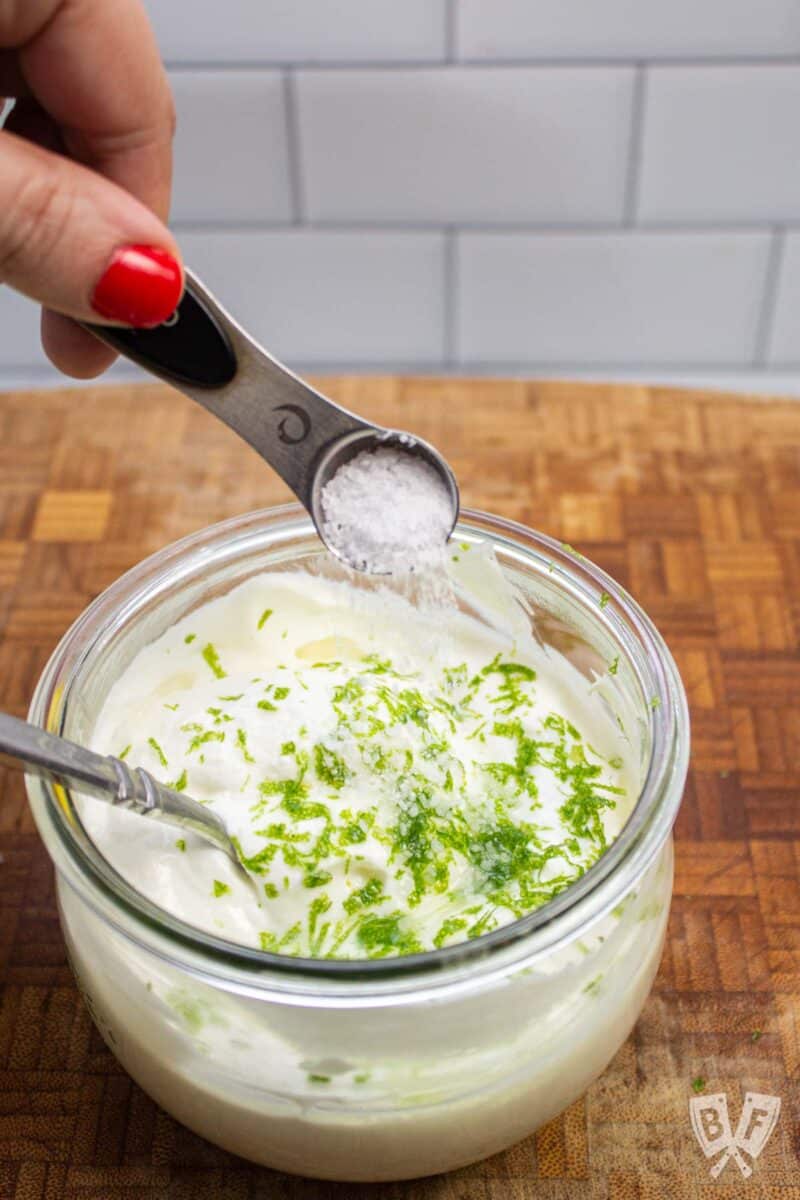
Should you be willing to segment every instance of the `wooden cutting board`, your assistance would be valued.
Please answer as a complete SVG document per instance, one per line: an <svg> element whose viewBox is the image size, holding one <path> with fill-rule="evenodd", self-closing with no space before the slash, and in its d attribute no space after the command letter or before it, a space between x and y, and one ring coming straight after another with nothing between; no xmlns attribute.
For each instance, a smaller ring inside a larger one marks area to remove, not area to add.
<svg viewBox="0 0 800 1200"><path fill-rule="evenodd" d="M505 1153L448 1176L399 1185L334 1185L294 1179L248 1165L193 1136L158 1109L125 1075L93 1028L67 968L56 915L50 865L31 824L19 774L0 775L0 1197L16 1200L358 1200L380 1196L398 1200L664 1200L670 1198L800 1200L800 403L635 387L451 380L338 378L321 383L335 399L383 423L414 429L444 450L462 483L464 502L521 521L573 544L629 588L658 624L678 660L693 708L693 767L677 825L677 878L667 946L656 985L639 1023L602 1078L560 1118ZM0 396L0 708L23 716L38 675L60 635L92 597L145 554L210 522L288 498L285 488L248 448L199 408L164 387L128 387ZM734 1125L748 1090L781 1098L778 1124L746 1183L732 1160L715 1181L690 1128L691 1096L726 1092Z"/></svg>

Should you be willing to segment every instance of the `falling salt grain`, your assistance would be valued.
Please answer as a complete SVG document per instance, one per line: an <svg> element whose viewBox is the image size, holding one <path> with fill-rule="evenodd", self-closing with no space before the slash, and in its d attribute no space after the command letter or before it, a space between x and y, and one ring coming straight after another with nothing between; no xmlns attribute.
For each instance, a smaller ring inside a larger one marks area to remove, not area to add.
<svg viewBox="0 0 800 1200"><path fill-rule="evenodd" d="M363 451L340 467L321 492L323 523L322 530L326 543L351 564L371 573L401 573L433 567L441 558L453 521L452 501L434 467L415 455L388 446L374 450Z"/></svg>

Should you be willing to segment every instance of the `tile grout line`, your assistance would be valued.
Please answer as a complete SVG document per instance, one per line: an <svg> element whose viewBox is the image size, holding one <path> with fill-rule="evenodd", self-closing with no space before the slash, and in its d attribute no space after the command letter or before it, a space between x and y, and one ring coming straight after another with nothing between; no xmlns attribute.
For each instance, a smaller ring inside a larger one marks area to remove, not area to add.
<svg viewBox="0 0 800 1200"><path fill-rule="evenodd" d="M714 69L738 68L744 66L800 66L800 54L754 55L750 54L665 56L643 58L639 55L569 55L506 57L500 56L481 58L459 57L451 62L469 69L492 68L570 69L599 67L630 68L644 63L648 68L663 69L690 67ZM207 59L165 60L166 69L177 72L240 70L244 71L275 70L329 71L416 70L440 67L451 61L435 57L398 59L373 58L320 60L316 59Z"/></svg>
<svg viewBox="0 0 800 1200"><path fill-rule="evenodd" d="M445 61L448 65L458 61L457 49L458 41L458 27L457 0L445 0L444 14L445 28Z"/></svg>
<svg viewBox="0 0 800 1200"><path fill-rule="evenodd" d="M456 362L457 337L456 322L456 302L458 281L457 242L457 232L454 227L450 226L444 230L443 267L444 276L443 297L443 331L444 335L443 360L445 366L452 367Z"/></svg>
<svg viewBox="0 0 800 1200"><path fill-rule="evenodd" d="M288 178L292 221L292 227L304 225L305 209L305 199L302 176L299 123L293 70L289 68L282 72L282 79L285 129L287 145Z"/></svg>
<svg viewBox="0 0 800 1200"><path fill-rule="evenodd" d="M425 374L445 370L451 376L467 378L471 376L506 378L520 376L533 379L586 379L614 377L622 382L654 376L672 378L690 376L711 380L720 375L754 384L767 379L775 383L788 379L800 386L800 360L764 368L738 363L695 363L605 362L591 363L548 360L508 361L463 360L449 365L441 359L411 359L351 360L308 359L292 355L287 360L293 370L310 373L405 374ZM19 363L0 368L0 389L9 377L31 383L52 381L56 387L82 387L86 381L68 379L41 364ZM134 364L125 364L124 370L115 367L113 376L97 381L94 386L113 386L115 382L152 381L152 377Z"/></svg>
<svg viewBox="0 0 800 1200"><path fill-rule="evenodd" d="M638 209L647 97L647 72L643 63L637 63L633 87L631 122L628 149L628 158L624 185L623 208L623 227L629 229L635 226Z"/></svg>
<svg viewBox="0 0 800 1200"><path fill-rule="evenodd" d="M693 237L725 235L734 237L773 234L775 225L765 220L741 221L641 220L633 227L625 227L617 220L551 222L545 221L456 221L448 223L441 221L343 218L339 219L304 219L302 225L310 232L440 233L451 227L465 234L473 233L500 236L531 235L572 235L584 237L637 234L646 235L682 235ZM293 221L249 220L219 218L179 219L170 222L171 229L180 232L220 233L231 232L278 232L292 230ZM787 231L797 230L800 226L799 221L785 221L781 226Z"/></svg>
<svg viewBox="0 0 800 1200"><path fill-rule="evenodd" d="M800 370L800 360L766 369L741 359L729 359L706 361L693 359L679 360L628 360L620 359L598 360L572 360L541 358L522 360L511 357L496 360L476 358L472 359L461 357L457 363L459 372L468 375L472 370L483 374L496 371L501 373L523 371L538 379L546 371L556 371L567 374L571 371L612 373L617 372L655 372L661 374L716 374L723 373L744 375L755 380L764 375L779 373L789 373Z"/></svg>
<svg viewBox="0 0 800 1200"><path fill-rule="evenodd" d="M756 328L752 366L765 368L770 347L778 301L779 289L786 244L786 229L776 225L773 230L767 261L761 301Z"/></svg>

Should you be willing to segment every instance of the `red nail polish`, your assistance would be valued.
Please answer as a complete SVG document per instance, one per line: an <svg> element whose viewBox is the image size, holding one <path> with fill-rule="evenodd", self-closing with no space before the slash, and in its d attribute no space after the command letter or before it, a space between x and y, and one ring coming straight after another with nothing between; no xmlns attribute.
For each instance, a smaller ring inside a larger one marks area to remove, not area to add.
<svg viewBox="0 0 800 1200"><path fill-rule="evenodd" d="M182 287L181 269L173 255L157 247L141 245L131 245L118 248L96 286L91 299L92 307L100 316L135 327L153 327L163 322L174 312L180 298Z"/></svg>

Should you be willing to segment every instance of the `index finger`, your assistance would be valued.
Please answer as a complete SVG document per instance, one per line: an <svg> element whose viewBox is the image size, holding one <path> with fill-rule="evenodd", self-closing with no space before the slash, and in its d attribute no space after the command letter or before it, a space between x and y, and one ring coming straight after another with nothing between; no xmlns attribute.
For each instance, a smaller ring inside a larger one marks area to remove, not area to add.
<svg viewBox="0 0 800 1200"><path fill-rule="evenodd" d="M60 127L65 148L71 156L121 185L165 220L168 214L172 166L171 146L174 129L174 110L170 89L149 21L138 0L5 0L0 3L0 47L16 48L24 77L34 96Z"/></svg>

